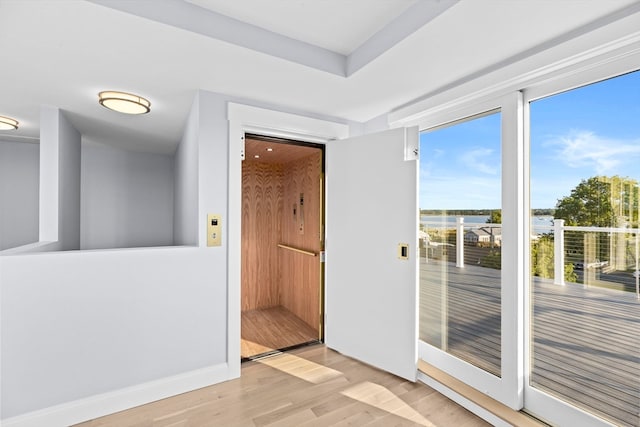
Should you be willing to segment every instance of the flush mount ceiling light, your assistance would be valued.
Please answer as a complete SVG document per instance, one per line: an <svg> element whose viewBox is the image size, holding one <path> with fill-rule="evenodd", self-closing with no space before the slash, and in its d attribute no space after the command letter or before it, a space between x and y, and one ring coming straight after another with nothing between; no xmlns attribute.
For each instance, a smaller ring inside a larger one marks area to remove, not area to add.
<svg viewBox="0 0 640 427"><path fill-rule="evenodd" d="M8 117L2 116L0 116L0 130L14 130L18 129L18 125L20 123L16 120Z"/></svg>
<svg viewBox="0 0 640 427"><path fill-rule="evenodd" d="M137 95L123 92L113 91L103 91L99 93L99 103L106 108L119 112L127 114L144 114L150 112L150 102L146 99Z"/></svg>

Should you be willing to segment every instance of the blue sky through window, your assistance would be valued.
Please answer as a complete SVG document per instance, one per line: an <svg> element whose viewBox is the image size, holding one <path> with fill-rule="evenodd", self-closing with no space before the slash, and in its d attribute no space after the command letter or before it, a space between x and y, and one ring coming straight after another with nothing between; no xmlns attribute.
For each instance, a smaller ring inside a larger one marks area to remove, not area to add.
<svg viewBox="0 0 640 427"><path fill-rule="evenodd" d="M640 72L635 72L535 101L531 105L531 208L554 208L558 199L568 195L581 180L598 175L616 175L640 180ZM500 112L441 129L421 134L420 187L420 209L500 209L501 185Z"/></svg>
<svg viewBox="0 0 640 427"><path fill-rule="evenodd" d="M501 114L498 112L490 115L474 119L430 132L423 132L420 136L420 200L419 205L421 209L496 209L501 207L501 150L500 146Z"/></svg>

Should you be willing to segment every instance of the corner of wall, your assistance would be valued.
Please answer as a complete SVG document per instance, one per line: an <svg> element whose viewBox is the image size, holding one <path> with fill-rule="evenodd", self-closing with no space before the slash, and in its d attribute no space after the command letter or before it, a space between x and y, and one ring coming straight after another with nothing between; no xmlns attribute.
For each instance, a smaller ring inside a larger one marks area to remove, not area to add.
<svg viewBox="0 0 640 427"><path fill-rule="evenodd" d="M200 247L206 247L206 218L208 213L223 215L223 246L226 233L228 194L228 142L227 97L216 93L199 91L199 106L198 147L198 196L199 204L197 214L197 242Z"/></svg>
<svg viewBox="0 0 640 427"><path fill-rule="evenodd" d="M39 240L51 242L59 241L62 250L80 249L80 205L81 135L66 117L58 107L46 106L41 106L40 162L39 233Z"/></svg>
<svg viewBox="0 0 640 427"><path fill-rule="evenodd" d="M200 117L199 111L200 99L200 91L195 95L182 138L176 150L174 157L174 241L174 245L197 245L198 182L198 176L199 172L198 161L199 152L198 147L198 133Z"/></svg>
<svg viewBox="0 0 640 427"><path fill-rule="evenodd" d="M364 134L373 133L388 130L390 127L388 123L388 117L386 113L379 116L373 118L363 124Z"/></svg>

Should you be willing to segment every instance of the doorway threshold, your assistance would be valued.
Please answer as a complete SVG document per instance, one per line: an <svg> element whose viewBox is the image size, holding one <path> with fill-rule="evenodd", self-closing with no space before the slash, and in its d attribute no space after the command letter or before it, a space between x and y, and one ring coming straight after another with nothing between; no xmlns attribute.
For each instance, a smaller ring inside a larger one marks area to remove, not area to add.
<svg viewBox="0 0 640 427"><path fill-rule="evenodd" d="M277 355L300 348L322 344L323 341L317 340L310 341L294 345L279 349L269 351L255 355L241 358L241 363L252 361L256 361Z"/></svg>
<svg viewBox="0 0 640 427"><path fill-rule="evenodd" d="M319 332L283 306L265 308L243 311L241 317L241 358L247 358L281 349L286 349L299 344L320 340Z"/></svg>

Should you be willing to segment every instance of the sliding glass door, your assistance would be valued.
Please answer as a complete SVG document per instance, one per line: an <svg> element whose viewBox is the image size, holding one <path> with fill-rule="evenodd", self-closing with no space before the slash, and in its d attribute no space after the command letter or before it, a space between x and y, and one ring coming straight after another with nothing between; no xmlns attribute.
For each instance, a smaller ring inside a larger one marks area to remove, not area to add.
<svg viewBox="0 0 640 427"><path fill-rule="evenodd" d="M423 184L420 192L421 258L420 263L421 285L421 309L420 338L427 343L496 376L501 377L501 291L502 287L501 268L502 235L501 212L501 116L499 111L434 130L421 134L421 143Z"/></svg>
<svg viewBox="0 0 640 427"><path fill-rule="evenodd" d="M560 93L529 100L530 118L530 191L532 228L529 251L531 271L529 298L530 330L528 340L530 359L528 363L525 406L542 417L558 416L554 423L570 422L574 425L598 424L597 417L620 426L637 427L640 423L640 299L639 287L640 139L640 72L635 72ZM550 414L549 408L559 403L563 406Z"/></svg>
<svg viewBox="0 0 640 427"><path fill-rule="evenodd" d="M514 120L513 108L519 100L518 94L484 104L464 115L454 114L433 122L421 133L419 202L420 212L419 236L420 240L420 316L419 329L421 358L436 367L458 377L500 401L518 409L521 404L516 391L519 386L516 372L512 368L519 353L511 320L517 315L514 309L519 297L517 292L518 262L513 258L518 240L516 217L519 208L512 201L519 199L515 166L504 160L518 154L518 119Z"/></svg>
<svg viewBox="0 0 640 427"><path fill-rule="evenodd" d="M603 426L610 425L638 427L640 415L640 71L627 72L637 66L637 60L628 57L539 81L530 87L489 101L466 104L425 114L421 123L419 198L420 275L419 358L514 409L526 411L553 425Z"/></svg>

